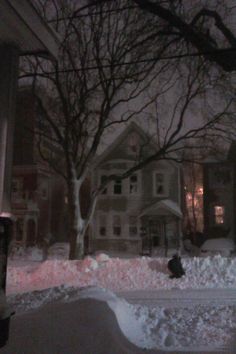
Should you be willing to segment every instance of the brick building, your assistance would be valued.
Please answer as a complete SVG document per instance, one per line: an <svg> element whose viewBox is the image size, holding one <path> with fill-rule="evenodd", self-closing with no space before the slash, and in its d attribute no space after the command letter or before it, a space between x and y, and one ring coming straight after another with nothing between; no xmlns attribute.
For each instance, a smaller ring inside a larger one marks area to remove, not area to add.
<svg viewBox="0 0 236 354"><path fill-rule="evenodd" d="M43 120L38 118L44 113L41 111L36 99L29 88L21 88L18 93L16 117L13 163L12 196L12 212L14 216L14 227L13 238L14 240L27 246L40 245L46 239L51 239L59 241L64 240L66 236L65 228L66 224L66 193L64 181L41 158L38 151L37 142L38 140L36 132ZM59 152L57 148L50 142L45 140L42 144L42 147L48 154L52 154L56 157ZM41 127L39 128L49 129L49 127Z"/></svg>

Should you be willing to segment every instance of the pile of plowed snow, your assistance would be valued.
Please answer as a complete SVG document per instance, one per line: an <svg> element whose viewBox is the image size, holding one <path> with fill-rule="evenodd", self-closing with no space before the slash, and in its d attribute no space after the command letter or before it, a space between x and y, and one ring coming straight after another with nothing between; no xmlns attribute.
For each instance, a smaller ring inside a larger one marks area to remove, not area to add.
<svg viewBox="0 0 236 354"><path fill-rule="evenodd" d="M197 257L182 259L183 266L187 274L179 279L170 279L167 267L168 258L158 258L142 257L127 259L115 258L111 258L105 254L100 254L95 257L87 257L83 260L68 261L66 260L48 260L44 262L10 262L8 267L7 280L7 294L38 290L63 285L80 287L89 286L97 286L114 291L145 289L168 289L175 288L182 289L217 288L236 288L236 259L223 257L219 255L212 257L201 258Z"/></svg>

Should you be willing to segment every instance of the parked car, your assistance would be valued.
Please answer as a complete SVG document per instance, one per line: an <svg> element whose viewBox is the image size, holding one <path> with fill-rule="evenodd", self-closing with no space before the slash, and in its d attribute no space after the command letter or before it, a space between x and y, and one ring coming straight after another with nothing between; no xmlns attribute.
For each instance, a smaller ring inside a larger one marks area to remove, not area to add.
<svg viewBox="0 0 236 354"><path fill-rule="evenodd" d="M205 256L219 254L223 256L230 256L235 250L235 244L233 240L228 238L217 238L215 239L210 239L205 241L201 247L201 252L199 253L203 256Z"/></svg>

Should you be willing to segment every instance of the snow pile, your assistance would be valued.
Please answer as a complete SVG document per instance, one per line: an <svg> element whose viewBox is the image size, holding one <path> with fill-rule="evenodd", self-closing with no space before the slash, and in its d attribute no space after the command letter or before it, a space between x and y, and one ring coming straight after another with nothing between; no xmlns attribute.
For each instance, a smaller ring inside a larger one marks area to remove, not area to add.
<svg viewBox="0 0 236 354"><path fill-rule="evenodd" d="M16 245L13 245L10 251L9 258L11 261L22 261L20 262L30 261L35 262L42 261L44 257L43 250L42 248L36 247L27 247L27 248L20 245L14 244ZM68 259L69 255L69 243L58 242L49 247L47 253L47 259L52 260L57 259L64 260Z"/></svg>
<svg viewBox="0 0 236 354"><path fill-rule="evenodd" d="M37 247L28 247L26 248L20 245L14 245L14 247L12 247L9 258L14 261L35 261L35 262L44 260L43 259L43 250Z"/></svg>
<svg viewBox="0 0 236 354"><path fill-rule="evenodd" d="M48 259L68 259L69 255L69 243L58 242L49 247L48 254Z"/></svg>
<svg viewBox="0 0 236 354"><path fill-rule="evenodd" d="M106 302L115 315L121 330L126 337L134 344L142 348L170 350L170 351L183 350L213 350L224 346L230 343L233 333L236 328L236 310L235 306L218 305L203 305L199 304L192 306L179 306L179 304L165 308L161 306L150 307L138 304L133 305L109 291L95 287L91 287L80 289L62 286L36 292L14 296L9 297L10 302L15 308L17 313L31 310L48 303L57 301L64 302L74 302L76 307L76 300L85 299L94 299ZM93 303L90 304L91 311L93 311Z"/></svg>
<svg viewBox="0 0 236 354"><path fill-rule="evenodd" d="M25 263L20 265L15 262L10 262L8 267L7 280L7 293L14 293L38 290L65 284L78 287L91 286L97 286L115 291L143 289L169 289L173 288L184 289L211 288L236 288L236 258L225 258L219 255L213 257L199 258L195 257L182 259L184 269L186 270L186 275L179 279L169 279L169 274L167 268L168 259L164 258L156 258L142 257L130 259L110 258L107 255L101 254L94 258L92 257L87 257L83 260L70 261L62 260L48 260L44 262L37 262Z"/></svg>
<svg viewBox="0 0 236 354"><path fill-rule="evenodd" d="M222 255L228 256L233 252L235 251L235 245L233 240L231 239L224 238L220 238L218 239L210 239L204 242L204 243L201 248L201 251L204 252L214 253L218 253Z"/></svg>

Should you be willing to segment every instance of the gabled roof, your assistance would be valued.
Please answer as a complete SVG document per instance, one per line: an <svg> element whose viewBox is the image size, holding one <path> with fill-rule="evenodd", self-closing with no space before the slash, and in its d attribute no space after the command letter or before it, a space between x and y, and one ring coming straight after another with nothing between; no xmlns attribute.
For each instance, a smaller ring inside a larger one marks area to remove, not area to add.
<svg viewBox="0 0 236 354"><path fill-rule="evenodd" d="M111 153L113 151L117 148L119 147L119 146L126 137L132 132L136 132L142 137L146 140L148 140L151 142L150 146L154 148L158 147L152 142L152 138L137 124L135 122L131 122L128 126L126 126L119 136L114 140L112 144L108 146L100 156L98 156L96 161L95 166L99 165L102 161L106 159Z"/></svg>
<svg viewBox="0 0 236 354"><path fill-rule="evenodd" d="M163 199L163 200L156 202L152 204L145 208L139 216L150 215L164 215L174 215L182 219L183 215L179 206L177 203L169 199Z"/></svg>

